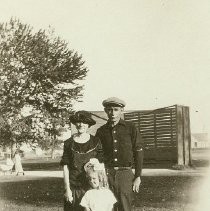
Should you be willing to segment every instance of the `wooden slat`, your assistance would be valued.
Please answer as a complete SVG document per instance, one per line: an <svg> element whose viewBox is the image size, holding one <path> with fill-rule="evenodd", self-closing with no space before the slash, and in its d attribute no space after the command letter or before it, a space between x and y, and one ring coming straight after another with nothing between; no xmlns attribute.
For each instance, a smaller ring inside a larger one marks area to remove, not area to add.
<svg viewBox="0 0 210 211"><path fill-rule="evenodd" d="M149 140L145 141L144 140L144 144L148 144L146 145L150 144L150 145L154 144L154 140L148 141Z"/></svg>
<svg viewBox="0 0 210 211"><path fill-rule="evenodd" d="M165 147L163 146L168 147L176 147L176 145L173 145L169 143L159 143L155 146L159 147L160 146Z"/></svg>
<svg viewBox="0 0 210 211"><path fill-rule="evenodd" d="M170 139L169 141L162 141L158 140L157 145L174 145L170 143Z"/></svg>
<svg viewBox="0 0 210 211"><path fill-rule="evenodd" d="M170 144L171 144L171 139L159 139L158 138L157 143L160 144L162 143L163 145L163 143ZM175 143L175 140L174 141Z"/></svg>
<svg viewBox="0 0 210 211"><path fill-rule="evenodd" d="M149 117L149 119L154 117L154 114L150 115L140 115L140 118L143 119L148 119Z"/></svg>
<svg viewBox="0 0 210 211"><path fill-rule="evenodd" d="M156 116L156 119L170 119L171 118L170 113L166 115Z"/></svg>
<svg viewBox="0 0 210 211"><path fill-rule="evenodd" d="M138 116L138 113L136 112L134 113L124 113L124 115L125 117Z"/></svg>
<svg viewBox="0 0 210 211"><path fill-rule="evenodd" d="M157 143L159 144L160 143L166 143L171 144L175 143L175 141L174 139L171 143L171 139L157 139Z"/></svg>
<svg viewBox="0 0 210 211"><path fill-rule="evenodd" d="M167 128L163 128L159 130L156 130L156 133L158 134L167 133L165 134L170 134L171 136L172 130L170 130Z"/></svg>
<svg viewBox="0 0 210 211"><path fill-rule="evenodd" d="M169 128L170 129L171 128L171 124L163 123L160 124L160 123L155 124L157 125L157 129L160 128ZM174 126L174 125L173 124L173 126Z"/></svg>
<svg viewBox="0 0 210 211"><path fill-rule="evenodd" d="M176 147L174 146L169 143L168 144L166 143L159 143L155 146L158 147Z"/></svg>
<svg viewBox="0 0 210 211"><path fill-rule="evenodd" d="M154 143L154 139L150 138L148 139L144 139L144 143Z"/></svg>
<svg viewBox="0 0 210 211"><path fill-rule="evenodd" d="M153 139L154 137L154 133L147 133L149 134L145 133L141 133L141 135L145 138L149 139Z"/></svg>
<svg viewBox="0 0 210 211"><path fill-rule="evenodd" d="M158 140L162 139L166 139L171 140L171 136L167 134L158 134L160 135L156 135L156 136Z"/></svg>
<svg viewBox="0 0 210 211"><path fill-rule="evenodd" d="M158 138L161 137L170 137L168 138L173 139L174 138L175 139L176 138L176 134L171 135L170 133L156 133Z"/></svg>
<svg viewBox="0 0 210 211"><path fill-rule="evenodd" d="M158 134L157 137L158 139L165 138L171 139L171 136L167 134Z"/></svg>
<svg viewBox="0 0 210 211"><path fill-rule="evenodd" d="M169 115L167 114L171 112L163 112L165 113L159 112L161 113L153 113L156 114L158 116Z"/></svg>
<svg viewBox="0 0 210 211"><path fill-rule="evenodd" d="M171 126L171 124L174 128L176 126L175 122L165 121L157 121L156 124L160 126L162 126L166 125L167 126Z"/></svg>
<svg viewBox="0 0 210 211"><path fill-rule="evenodd" d="M162 123L162 122L166 122L171 124L171 122L175 124L175 120L176 119L172 120L168 118L166 119L162 118L164 119L156 119L156 121Z"/></svg>
<svg viewBox="0 0 210 211"><path fill-rule="evenodd" d="M141 119L149 119L154 118L154 114L150 115L146 116L148 115L141 116L143 115L139 115Z"/></svg>
<svg viewBox="0 0 210 211"><path fill-rule="evenodd" d="M171 111L168 112L156 114L158 118L159 117L164 116L169 116L171 114ZM172 113L174 115L177 113L173 112Z"/></svg>
<svg viewBox="0 0 210 211"><path fill-rule="evenodd" d="M144 138L144 141L154 141L154 138L152 137L153 138L149 137L151 138L147 137L149 138Z"/></svg>
<svg viewBox="0 0 210 211"><path fill-rule="evenodd" d="M125 120L128 121L134 121L134 120L138 121L139 120L138 117L133 118L135 117L125 117Z"/></svg>
<svg viewBox="0 0 210 211"><path fill-rule="evenodd" d="M149 128L145 129L142 129L141 132L144 133L148 133L149 132L154 133L154 128Z"/></svg>
<svg viewBox="0 0 210 211"><path fill-rule="evenodd" d="M167 146L167 147L163 145L159 145L161 146L157 146L157 148L165 148L163 149L170 148L176 148L172 146Z"/></svg>
<svg viewBox="0 0 210 211"><path fill-rule="evenodd" d="M154 129L154 125L140 125L140 129L142 130L147 129Z"/></svg>

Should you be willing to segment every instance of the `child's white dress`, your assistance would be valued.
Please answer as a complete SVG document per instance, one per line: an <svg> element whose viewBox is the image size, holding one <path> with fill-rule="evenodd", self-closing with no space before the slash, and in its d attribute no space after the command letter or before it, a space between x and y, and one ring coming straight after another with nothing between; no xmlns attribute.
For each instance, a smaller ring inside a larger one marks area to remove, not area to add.
<svg viewBox="0 0 210 211"><path fill-rule="evenodd" d="M102 188L100 189L92 189L87 191L83 197L81 201L80 205L91 210L92 211L112 211L113 206L117 201L114 195L111 191L111 190L106 188Z"/></svg>

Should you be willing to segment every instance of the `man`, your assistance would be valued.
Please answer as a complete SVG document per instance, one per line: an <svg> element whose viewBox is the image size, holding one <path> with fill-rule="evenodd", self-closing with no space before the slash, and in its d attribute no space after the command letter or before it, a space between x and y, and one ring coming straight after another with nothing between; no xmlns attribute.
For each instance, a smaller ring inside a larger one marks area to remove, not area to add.
<svg viewBox="0 0 210 211"><path fill-rule="evenodd" d="M126 105L124 101L120 99L115 97L111 97L103 101L104 109L108 117L107 123L98 129L96 135L100 138L102 145L104 157L104 162L107 169L110 185L114 192L118 200L117 209L115 210L122 211L130 211L132 208L133 192L139 193L139 187L141 183L141 175L143 160L143 141L138 131L134 125L130 122L124 121L121 117L124 110L125 105ZM136 168L135 169L135 176L132 171L132 167Z"/></svg>

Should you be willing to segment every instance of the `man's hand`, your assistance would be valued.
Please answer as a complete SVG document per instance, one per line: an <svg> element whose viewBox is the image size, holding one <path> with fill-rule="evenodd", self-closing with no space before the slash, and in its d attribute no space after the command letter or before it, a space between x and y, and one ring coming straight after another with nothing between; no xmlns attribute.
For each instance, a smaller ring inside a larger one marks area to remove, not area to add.
<svg viewBox="0 0 210 211"><path fill-rule="evenodd" d="M136 178L135 179L133 183L133 191L137 193L139 192L139 188L141 183L141 180L140 176Z"/></svg>
<svg viewBox="0 0 210 211"><path fill-rule="evenodd" d="M72 192L70 188L67 188L64 195L65 200L70 202L70 204L73 200Z"/></svg>

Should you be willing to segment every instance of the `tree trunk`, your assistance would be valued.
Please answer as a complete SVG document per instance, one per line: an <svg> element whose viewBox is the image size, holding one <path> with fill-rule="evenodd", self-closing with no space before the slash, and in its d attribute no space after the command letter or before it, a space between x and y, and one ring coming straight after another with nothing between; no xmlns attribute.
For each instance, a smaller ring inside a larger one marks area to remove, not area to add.
<svg viewBox="0 0 210 211"><path fill-rule="evenodd" d="M55 158L54 153L54 146L52 146L51 151L51 158L54 159Z"/></svg>
<svg viewBox="0 0 210 211"><path fill-rule="evenodd" d="M11 153L10 158L13 158L16 148L16 142L14 138L11 143L11 147L10 145L11 149Z"/></svg>
<svg viewBox="0 0 210 211"><path fill-rule="evenodd" d="M56 135L53 135L53 139L51 149L51 158L54 159L55 159L54 149L55 147L56 139Z"/></svg>

